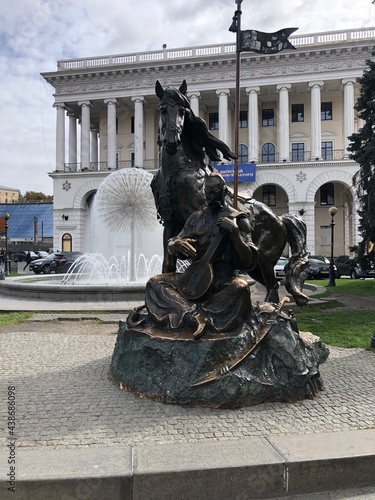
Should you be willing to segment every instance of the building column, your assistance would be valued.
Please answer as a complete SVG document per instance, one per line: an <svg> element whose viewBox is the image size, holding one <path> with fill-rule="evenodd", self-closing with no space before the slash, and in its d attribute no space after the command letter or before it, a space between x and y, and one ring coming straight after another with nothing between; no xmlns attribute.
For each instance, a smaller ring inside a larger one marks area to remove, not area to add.
<svg viewBox="0 0 375 500"><path fill-rule="evenodd" d="M258 96L260 91L260 87L247 87L246 91L248 95L248 161L258 163L259 161L259 111Z"/></svg>
<svg viewBox="0 0 375 500"><path fill-rule="evenodd" d="M65 105L63 104L56 103L52 106L55 107L57 112L56 117L56 171L64 171L65 161Z"/></svg>
<svg viewBox="0 0 375 500"><path fill-rule="evenodd" d="M81 170L90 168L90 109L91 105L90 101L81 101L77 103L81 108Z"/></svg>
<svg viewBox="0 0 375 500"><path fill-rule="evenodd" d="M355 79L343 79L342 82L344 89L344 157L348 158L349 155L348 148L350 142L348 138L350 136L354 133L354 87Z"/></svg>
<svg viewBox="0 0 375 500"><path fill-rule="evenodd" d="M137 168L143 168L144 158L144 150L143 145L144 139L144 129L143 106L145 100L143 96L137 96L130 99L134 102L135 109L134 120L134 166Z"/></svg>
<svg viewBox="0 0 375 500"><path fill-rule="evenodd" d="M318 160L322 159L321 152L321 88L324 84L324 81L318 81L314 82L311 82L308 84L311 91L311 158L313 160Z"/></svg>
<svg viewBox="0 0 375 500"><path fill-rule="evenodd" d="M291 88L291 84L280 84L276 87L279 94L279 102L278 127L278 139L279 161L281 162L290 161L289 129L289 93Z"/></svg>
<svg viewBox="0 0 375 500"><path fill-rule="evenodd" d="M195 92L196 91L192 91L187 93L187 97L189 98L191 109L193 112L195 116L199 117L199 100L201 96L201 94L199 91Z"/></svg>
<svg viewBox="0 0 375 500"><path fill-rule="evenodd" d="M68 161L71 171L77 171L77 118L73 112L70 111L66 114L69 118L69 132L68 155Z"/></svg>
<svg viewBox="0 0 375 500"><path fill-rule="evenodd" d="M230 93L229 89L222 89L216 91L217 96L218 94L219 100L219 139L228 145L228 125L229 127L228 118L228 97Z"/></svg>
<svg viewBox="0 0 375 500"><path fill-rule="evenodd" d="M116 107L117 103L116 99L112 98L113 99L105 99L104 102L107 106L107 165L108 169L116 169L116 148L117 144L116 137Z"/></svg>
<svg viewBox="0 0 375 500"><path fill-rule="evenodd" d="M91 132L90 145L90 164L92 164L92 170L99 170L98 157L98 130L96 129L91 129L90 134Z"/></svg>

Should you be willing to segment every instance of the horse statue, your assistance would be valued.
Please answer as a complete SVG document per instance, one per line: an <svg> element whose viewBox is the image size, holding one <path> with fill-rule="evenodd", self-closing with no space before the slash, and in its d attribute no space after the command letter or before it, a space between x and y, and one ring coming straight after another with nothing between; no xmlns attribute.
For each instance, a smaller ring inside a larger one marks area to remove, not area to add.
<svg viewBox="0 0 375 500"><path fill-rule="evenodd" d="M160 114L158 135L159 155L159 169L152 181L151 185L159 220L164 225L163 238L164 251L162 273L174 272L176 268L176 258L168 254L167 245L170 238L178 234L191 214L195 211L203 208L206 204L204 190L205 180L213 169L205 163L205 155L213 162L221 162L220 152L227 161L234 160L236 156L225 143L215 137L209 132L205 121L195 115L186 96L187 85L185 79L178 89L170 87L163 88L158 80L154 89L158 97ZM259 250L259 261L256 267L247 274L266 288L266 302L279 303L278 283L274 271L274 266L283 252L285 245L289 243L291 250L291 256L285 269L286 275L285 285L288 292L292 294L297 304L302 305L307 304L308 298L302 291L304 270L308 264L308 252L306 246L306 226L302 218L296 215L286 214L280 217L276 216L268 206L254 199L238 196L238 208L250 213L252 224L252 240ZM233 203L233 192L229 190L229 203Z"/></svg>

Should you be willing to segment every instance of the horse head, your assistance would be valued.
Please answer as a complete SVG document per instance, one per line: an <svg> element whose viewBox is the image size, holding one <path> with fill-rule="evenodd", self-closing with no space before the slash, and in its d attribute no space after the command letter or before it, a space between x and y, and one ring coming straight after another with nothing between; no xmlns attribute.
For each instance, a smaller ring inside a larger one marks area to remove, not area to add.
<svg viewBox="0 0 375 500"><path fill-rule="evenodd" d="M190 105L186 96L187 86L185 79L178 89L170 87L163 88L159 81L156 82L155 88L156 94L159 98L159 103L160 117L159 122L158 145L165 147L166 152L170 155L175 155L181 143L181 135L183 130L186 111L190 109Z"/></svg>

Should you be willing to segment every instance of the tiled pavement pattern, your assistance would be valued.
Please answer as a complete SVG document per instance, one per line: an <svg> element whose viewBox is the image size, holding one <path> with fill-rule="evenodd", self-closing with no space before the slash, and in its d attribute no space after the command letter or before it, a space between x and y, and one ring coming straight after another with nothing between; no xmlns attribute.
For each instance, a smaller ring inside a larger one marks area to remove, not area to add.
<svg viewBox="0 0 375 500"><path fill-rule="evenodd" d="M7 386L16 386L16 433L18 447L41 447L68 448L148 443L161 444L210 440L235 440L243 437L291 434L307 434L375 428L375 353L359 349L330 348L331 353L327 362L320 367L326 389L316 400L305 400L296 404L272 403L234 410L217 410L166 405L143 399L121 390L108 379L108 370L116 338L117 324L107 325L102 332L94 334L83 332L80 321L66 321L66 333L54 333L54 322L48 333L28 331L28 323L20 326L19 331L0 333L0 368L1 388L0 426L1 443L5 446L6 394ZM53 319L39 315L35 319ZM115 314L111 320L116 321L120 316Z"/></svg>

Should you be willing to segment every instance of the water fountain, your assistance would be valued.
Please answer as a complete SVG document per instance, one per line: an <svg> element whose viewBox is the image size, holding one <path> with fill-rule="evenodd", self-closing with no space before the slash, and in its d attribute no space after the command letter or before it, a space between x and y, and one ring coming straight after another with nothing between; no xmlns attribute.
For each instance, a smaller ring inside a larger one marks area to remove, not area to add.
<svg viewBox="0 0 375 500"><path fill-rule="evenodd" d="M43 276L30 276L4 280L0 293L49 300L143 300L145 283L150 276L161 272L162 258L162 231L157 219L153 197L150 186L152 175L142 169L130 168L113 172L101 183L89 212L85 248L87 252L77 259L63 278L55 275Z"/></svg>

